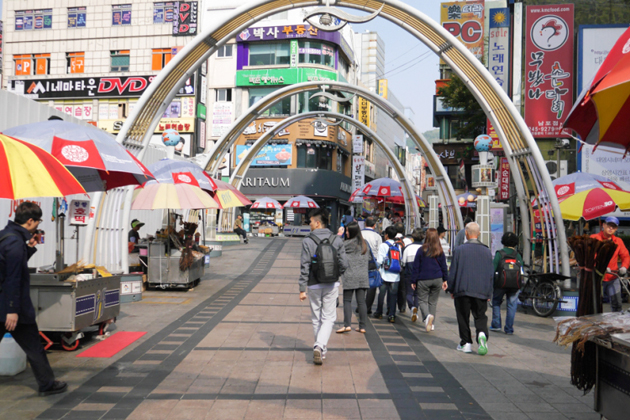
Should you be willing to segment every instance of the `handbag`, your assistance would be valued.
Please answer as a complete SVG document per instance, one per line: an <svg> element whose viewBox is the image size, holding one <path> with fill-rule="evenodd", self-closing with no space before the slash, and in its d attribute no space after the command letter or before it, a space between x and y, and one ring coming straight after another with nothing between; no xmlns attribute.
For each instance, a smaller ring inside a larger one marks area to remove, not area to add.
<svg viewBox="0 0 630 420"><path fill-rule="evenodd" d="M371 259L369 265L373 265L378 268L368 270L369 282L369 288L376 288L382 286L382 278L370 247L370 253Z"/></svg>

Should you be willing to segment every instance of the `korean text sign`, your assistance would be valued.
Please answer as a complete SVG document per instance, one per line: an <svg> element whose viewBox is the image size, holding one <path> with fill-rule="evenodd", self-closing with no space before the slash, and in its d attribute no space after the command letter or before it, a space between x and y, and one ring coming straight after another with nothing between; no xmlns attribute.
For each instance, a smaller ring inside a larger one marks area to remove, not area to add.
<svg viewBox="0 0 630 420"><path fill-rule="evenodd" d="M510 196L510 169L508 159L503 156L500 161L498 181L498 194L497 201L503 201L508 200Z"/></svg>
<svg viewBox="0 0 630 420"><path fill-rule="evenodd" d="M173 20L173 36L191 36L197 34L198 18L198 2L194 1L195 2L175 2L175 7L176 13Z"/></svg>
<svg viewBox="0 0 630 420"><path fill-rule="evenodd" d="M359 188L363 188L365 177L364 179L365 169L365 159L363 156L355 155L351 158L353 159L352 182L353 191Z"/></svg>
<svg viewBox="0 0 630 420"><path fill-rule="evenodd" d="M489 34L487 67L492 76L505 92L509 94L510 66L510 12L509 8L496 8L490 9L489 16ZM488 119L488 133L493 140L492 147L493 151L502 149L496 131Z"/></svg>
<svg viewBox="0 0 630 420"><path fill-rule="evenodd" d="M444 3L441 4L441 25L452 35L464 44L466 47L477 59L482 60L484 53L484 0L478 0L476 1L463 1Z"/></svg>
<svg viewBox="0 0 630 420"><path fill-rule="evenodd" d="M546 6L528 6L526 10L527 27L526 36L525 69L525 121L533 136L537 138L558 137L569 137L567 132L562 132L561 127L572 107L573 89L573 27L574 5L569 4Z"/></svg>
<svg viewBox="0 0 630 420"><path fill-rule="evenodd" d="M90 200L72 200L70 204L69 215L69 219L70 225L77 226L86 226L88 222L90 210Z"/></svg>

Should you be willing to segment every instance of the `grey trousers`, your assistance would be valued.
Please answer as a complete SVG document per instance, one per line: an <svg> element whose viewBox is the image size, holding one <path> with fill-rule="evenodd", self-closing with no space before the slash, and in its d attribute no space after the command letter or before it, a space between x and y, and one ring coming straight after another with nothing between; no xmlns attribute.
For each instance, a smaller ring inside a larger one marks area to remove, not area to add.
<svg viewBox="0 0 630 420"><path fill-rule="evenodd" d="M419 304L419 308L422 314L422 320L425 320L428 315L430 314L434 316L436 315L437 304L440 291L442 288L443 279L441 278L417 281L417 285Z"/></svg>
<svg viewBox="0 0 630 420"><path fill-rule="evenodd" d="M309 299L311 309L315 343L313 345L319 347L323 350L326 350L327 343L332 332L337 315L336 309L338 296L338 287L327 287L316 289L308 288L307 294Z"/></svg>

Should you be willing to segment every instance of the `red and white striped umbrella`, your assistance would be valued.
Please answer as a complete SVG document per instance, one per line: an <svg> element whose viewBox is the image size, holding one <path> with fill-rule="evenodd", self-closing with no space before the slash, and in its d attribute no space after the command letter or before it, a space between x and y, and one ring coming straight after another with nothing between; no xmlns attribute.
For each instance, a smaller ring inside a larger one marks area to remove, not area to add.
<svg viewBox="0 0 630 420"><path fill-rule="evenodd" d="M299 196L293 197L287 200L283 207L286 208L309 208L313 209L315 208L319 208L319 205L312 199L305 196L301 195Z"/></svg>
<svg viewBox="0 0 630 420"><path fill-rule="evenodd" d="M262 198L257 200L251 205L251 209L282 209L283 207L278 201L273 199L269 197L264 197Z"/></svg>

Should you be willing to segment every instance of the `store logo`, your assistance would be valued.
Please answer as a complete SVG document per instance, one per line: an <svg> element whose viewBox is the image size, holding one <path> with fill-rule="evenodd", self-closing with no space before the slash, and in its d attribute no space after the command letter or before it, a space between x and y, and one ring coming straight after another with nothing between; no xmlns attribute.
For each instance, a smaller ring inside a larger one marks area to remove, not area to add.
<svg viewBox="0 0 630 420"><path fill-rule="evenodd" d="M557 191L558 196L562 196L568 193L570 189L570 187L568 186L564 186L560 188Z"/></svg>
<svg viewBox="0 0 630 420"><path fill-rule="evenodd" d="M183 182L186 183L191 183L192 181L192 179L188 176L183 174L179 174L181 175L178 175L178 179Z"/></svg>
<svg viewBox="0 0 630 420"><path fill-rule="evenodd" d="M86 161L89 157L89 153L82 147L75 145L64 146L61 150L61 153L64 158L71 162L77 163L81 163Z"/></svg>
<svg viewBox="0 0 630 420"><path fill-rule="evenodd" d="M239 34L239 38L240 38L244 41L248 40L249 39L251 35L248 29L246 29Z"/></svg>
<svg viewBox="0 0 630 420"><path fill-rule="evenodd" d="M602 182L602 185L606 188L616 190L620 189L614 184L606 182Z"/></svg>
<svg viewBox="0 0 630 420"><path fill-rule="evenodd" d="M568 39L569 34L568 25L562 18L554 15L548 15L540 18L535 22L531 29L530 37L535 46L544 51L555 51L564 45Z"/></svg>

